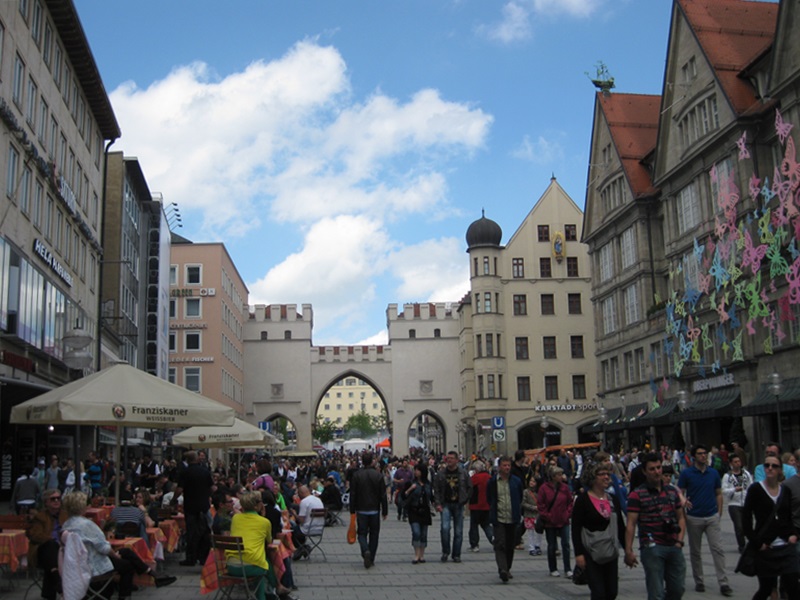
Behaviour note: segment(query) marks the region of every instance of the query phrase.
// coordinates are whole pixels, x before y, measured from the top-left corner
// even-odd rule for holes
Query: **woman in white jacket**
[[[753,476],[742,466],[741,458],[734,454],[730,454],[730,471],[722,477],[722,492],[728,503],[728,512],[733,524],[739,552],[741,554],[744,549],[746,542],[742,527],[742,512],[748,487],[754,482]]]

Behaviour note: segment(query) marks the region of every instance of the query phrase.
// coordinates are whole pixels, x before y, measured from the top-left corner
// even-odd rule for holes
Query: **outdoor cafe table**
[[[112,506],[103,506],[97,507],[87,508],[84,513],[85,517],[91,520],[100,527],[102,528],[106,520],[108,520],[114,507]]]
[[[167,552],[172,553],[177,549],[180,537],[180,528],[177,522],[173,519],[159,521],[159,527],[165,536],[166,540],[165,548]]]
[[[147,528],[146,530],[149,540],[149,547],[152,548],[152,554],[156,560],[164,560],[164,544],[167,540],[167,538],[163,531],[158,527],[151,528]]]
[[[0,566],[9,570],[12,574],[18,569],[20,562],[20,557],[27,555],[29,544],[28,540],[24,530],[6,529],[0,535]]]

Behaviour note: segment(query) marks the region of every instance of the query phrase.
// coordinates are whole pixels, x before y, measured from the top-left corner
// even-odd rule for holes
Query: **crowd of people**
[[[175,578],[155,575],[131,553],[115,552],[105,541],[115,525],[102,530],[81,515],[90,497],[109,493],[118,481],[121,491],[110,521],[117,526],[126,522],[142,531],[158,522],[159,509],[173,507],[184,514],[186,525],[185,557],[180,566],[204,564],[211,547],[210,534],[230,534],[244,539],[243,563],[229,558],[229,571],[259,578],[258,599],[274,593],[287,600],[296,586],[293,562],[307,558],[314,549],[308,541],[347,507],[356,525],[356,538],[365,569],[374,566],[378,553],[381,524],[393,504],[397,520],[409,522],[413,565],[425,563],[429,529],[438,516],[441,562],[461,562],[466,514],[469,518],[468,551],[480,552],[481,537],[492,547],[501,583],[511,580],[515,553],[524,549],[532,556],[546,555],[549,574],[587,584],[592,600],[617,598],[619,556],[629,568],[643,567],[648,600],[681,599],[686,586],[685,543],[695,591],[705,592],[707,582],[702,563],[704,540],[712,557],[716,582],[722,596],[734,595],[720,530],[725,500],[740,556],[753,556],[759,587],[753,599],[767,599],[773,594],[799,600],[797,538],[800,527],[800,477],[795,469],[800,453],[785,453],[772,441],[751,474],[744,451],[734,444],[732,450],[698,444],[685,452],[667,449],[614,455],[593,449],[585,454],[564,450],[548,456],[519,451],[512,457],[461,457],[454,451],[441,456],[418,454],[401,458],[369,451],[351,454],[330,452],[313,459],[255,459],[228,468],[219,460],[212,464],[203,452],[187,451],[179,462],[168,458],[158,463],[148,454],[121,470],[93,453],[80,466],[54,457],[17,481],[11,505],[18,512],[34,511],[30,561],[44,568],[43,598],[53,600],[58,579],[54,566],[63,531],[76,533],[88,548],[94,576],[110,571],[120,572],[119,598],[130,596],[133,574],[152,574],[157,585],[169,585]],[[280,532],[290,532],[296,550],[276,572],[264,549]],[[328,523],[313,520],[312,510],[327,508]]]

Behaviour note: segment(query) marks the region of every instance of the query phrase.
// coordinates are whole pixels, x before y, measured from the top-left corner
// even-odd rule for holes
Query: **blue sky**
[[[530,0],[276,1],[138,0],[134,2],[74,0],[124,135],[112,148],[139,159],[152,191],[162,192],[166,202],[178,202],[185,226],[177,232],[194,241],[224,241],[250,291],[250,303],[311,303],[314,308],[314,344],[386,343],[385,309],[389,303],[459,300],[469,289],[465,231],[483,210],[502,227],[506,242],[550,182],[551,173],[581,207],[584,203],[594,90],[587,76],[602,59],[614,77],[619,92],[660,94],[671,6],[669,0]]]

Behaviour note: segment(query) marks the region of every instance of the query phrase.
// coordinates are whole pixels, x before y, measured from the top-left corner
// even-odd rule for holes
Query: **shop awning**
[[[783,392],[776,398],[769,388],[768,383],[762,383],[754,400],[747,405],[739,408],[734,413],[739,416],[751,416],[775,413],[779,401],[781,411],[797,411],[800,407],[797,402],[800,400],[800,378],[788,378],[783,381]]]
[[[625,407],[621,417],[615,423],[611,423],[607,426],[607,430],[611,431],[629,429],[648,425],[644,421],[648,408],[648,403],[636,403],[638,404],[629,405]]]
[[[739,386],[736,385],[723,388],[714,389],[695,393],[686,411],[681,414],[680,420],[693,420],[708,419],[724,417],[730,417],[734,415],[734,403],[739,400],[741,392]]]
[[[643,421],[649,426],[667,425],[671,422],[670,418],[677,406],[678,397],[671,397],[663,400],[660,405],[650,410],[644,418]]]
[[[619,420],[622,415],[622,408],[609,409],[607,413],[606,427],[608,430],[609,425]],[[603,425],[599,420],[594,423],[583,427],[583,431],[586,433],[596,433],[601,432],[603,428]]]

